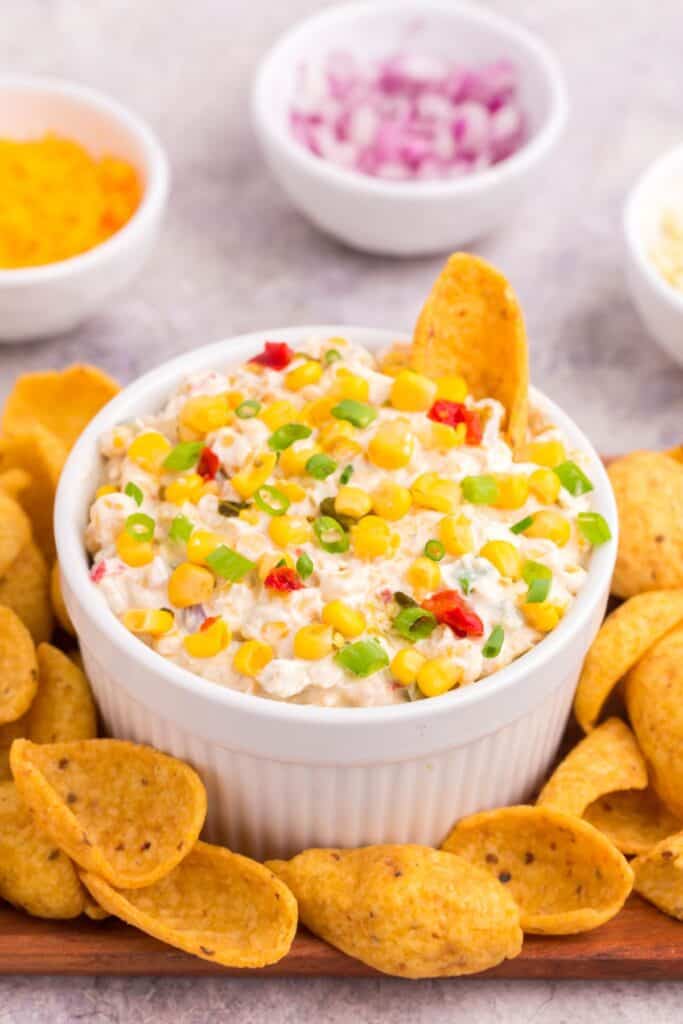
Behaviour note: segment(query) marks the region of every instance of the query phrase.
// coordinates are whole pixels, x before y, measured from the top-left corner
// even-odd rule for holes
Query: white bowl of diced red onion
[[[387,0],[373,3],[354,3],[327,9],[293,27],[265,56],[255,78],[252,99],[253,122],[271,171],[296,207],[324,231],[359,249],[395,255],[419,255],[454,249],[486,235],[516,213],[523,197],[541,183],[548,159],[566,124],[568,105],[563,76],[553,55],[539,39],[501,16],[451,0]]]

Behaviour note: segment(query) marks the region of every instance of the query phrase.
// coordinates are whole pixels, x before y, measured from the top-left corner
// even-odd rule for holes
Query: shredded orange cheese
[[[42,265],[63,260],[89,250],[112,235],[130,219],[140,202],[141,184],[135,168],[124,160],[111,156],[94,159],[79,143],[49,133],[41,139],[26,141],[0,139],[0,268],[6,269]]]

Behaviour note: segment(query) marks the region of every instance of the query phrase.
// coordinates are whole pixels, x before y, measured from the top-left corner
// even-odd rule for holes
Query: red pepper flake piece
[[[219,616],[210,616],[204,620],[199,628],[199,632],[202,632],[208,629],[215,623],[218,621]]]
[[[99,583],[106,573],[106,565],[104,560],[102,560],[93,566],[90,572],[90,578],[92,582]]]
[[[478,445],[482,442],[483,430],[481,420],[477,412],[470,410],[462,403],[455,402],[445,399],[438,399],[432,406],[427,415],[432,421],[453,427],[457,426],[461,423],[465,424],[467,429],[466,440],[468,445]]]
[[[204,447],[201,452],[197,467],[197,473],[206,480],[214,480],[220,467],[220,460],[218,455],[209,447]]]
[[[421,607],[432,613],[440,624],[448,626],[458,637],[479,637],[483,635],[484,627],[480,618],[456,590],[447,590],[436,593],[421,603]]]
[[[274,342],[266,341],[262,352],[249,361],[258,364],[274,370],[283,370],[288,366],[294,357],[295,353],[285,342]]]
[[[295,569],[285,566],[273,568],[264,579],[264,585],[268,588],[280,592],[289,592],[303,588],[303,583]]]

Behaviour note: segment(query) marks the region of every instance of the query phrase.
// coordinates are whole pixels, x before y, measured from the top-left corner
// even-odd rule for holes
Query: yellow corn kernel
[[[322,614],[323,622],[328,625],[348,639],[354,638],[365,632],[366,622],[363,614],[340,600],[335,600],[324,606]]]
[[[463,514],[446,516],[440,521],[438,527],[439,538],[443,544],[448,554],[458,556],[471,552],[474,548],[474,536],[471,521]]]
[[[426,473],[419,476],[412,484],[411,491],[414,503],[419,506],[447,513],[453,513],[459,505],[461,500],[461,492],[459,484],[435,473]]]
[[[367,453],[369,460],[377,466],[388,469],[395,469],[402,468],[408,465],[414,452],[414,436],[407,424],[398,419],[382,423],[369,443]]]
[[[390,665],[390,669],[394,678],[400,683],[405,686],[413,684],[416,680],[419,671],[425,663],[426,659],[420,652],[413,648],[402,648],[393,658]]]
[[[378,515],[389,521],[397,521],[407,514],[412,505],[412,497],[410,491],[405,487],[393,483],[389,481],[385,481],[376,488],[372,495],[372,509]]]
[[[196,504],[202,496],[204,492],[205,480],[198,474],[192,473],[180,477],[170,483],[164,490],[164,500],[177,505],[181,505],[186,502]]]
[[[300,390],[319,381],[323,372],[323,367],[319,362],[311,360],[307,360],[288,372],[285,376],[284,380],[284,384],[287,389],[295,392]]]
[[[310,425],[319,427],[326,423],[332,419],[331,410],[337,402],[337,397],[332,392],[306,404],[298,413],[298,422],[302,422]]]
[[[434,590],[438,587],[441,580],[441,572],[437,563],[427,557],[421,556],[416,558],[408,568],[406,573],[406,577],[411,586],[418,591],[429,591]]]
[[[130,536],[125,529],[118,536],[116,540],[116,551],[121,560],[131,567],[141,567],[151,562],[154,557],[154,550],[151,542],[147,541],[139,541]]]
[[[128,440],[128,434],[127,432],[128,428],[117,427],[112,431],[111,438],[111,445],[114,450],[118,452],[127,446]]]
[[[428,660],[419,668],[416,679],[417,685],[424,696],[429,697],[438,696],[454,688],[462,681],[462,669],[458,666],[448,657],[437,657]]]
[[[305,518],[292,516],[286,514],[281,516],[271,518],[268,524],[268,532],[270,537],[278,546],[283,547],[290,545],[302,544],[311,539],[311,526]]]
[[[214,532],[203,530],[194,530],[187,541],[187,557],[189,561],[197,565],[201,565],[205,563],[206,559],[216,548],[225,543],[224,538]]]
[[[541,510],[533,514],[532,523],[523,532],[528,537],[546,539],[552,541],[559,547],[563,547],[569,541],[571,534],[571,526],[568,520],[560,512],[553,510]]]
[[[151,636],[161,636],[168,632],[174,625],[174,615],[166,609],[129,609],[122,616],[123,625],[132,632],[136,634],[147,634]]]
[[[372,501],[370,495],[361,488],[342,484],[334,500],[334,507],[336,512],[342,515],[347,515],[356,519],[360,519],[369,512],[372,506]]]
[[[498,487],[498,494],[494,503],[495,507],[505,509],[517,509],[526,503],[529,493],[529,480],[524,474],[494,474]]]
[[[273,648],[268,644],[257,640],[246,640],[239,648],[235,654],[233,661],[233,666],[236,671],[251,678],[256,678],[273,658],[274,654]]]
[[[231,410],[235,410],[238,406],[242,404],[246,397],[243,392],[236,390],[231,390],[225,394],[225,396],[228,406]]]
[[[296,657],[308,660],[318,660],[327,656],[333,650],[333,632],[332,627],[326,624],[312,624],[299,629],[294,637],[294,653]]]
[[[351,439],[356,432],[356,428],[348,421],[334,420],[322,426],[319,433],[318,440],[323,450],[330,451],[332,447],[340,441]]]
[[[381,517],[374,515],[367,515],[351,528],[351,537],[355,554],[360,558],[371,559],[388,554],[395,545],[395,535],[392,534],[387,522]]]
[[[541,602],[537,603],[526,603],[521,607],[526,620],[529,625],[540,632],[545,633],[552,631],[558,624],[564,615],[564,609],[557,605],[550,602]]]
[[[531,492],[537,499],[545,504],[551,504],[557,501],[561,487],[561,483],[559,478],[555,472],[549,468],[539,468],[532,473],[529,479],[529,487]]]
[[[429,422],[427,431],[423,437],[423,445],[429,449],[436,449],[447,450],[464,445],[467,433],[467,427],[465,423],[461,423],[454,427],[445,424],[433,422]]]
[[[219,486],[217,480],[206,480],[203,482],[201,496],[209,494],[218,495],[219,491]]]
[[[259,418],[273,431],[288,423],[296,421],[299,411],[293,403],[286,400],[278,400],[269,404],[262,409],[259,414]]]
[[[152,473],[161,472],[163,462],[171,450],[172,446],[166,437],[157,431],[148,431],[137,436],[131,444],[127,453],[128,457],[146,471]]]
[[[232,416],[225,393],[212,395],[198,395],[187,400],[180,413],[180,423],[190,429],[204,435],[219,429],[228,423]]]
[[[179,608],[184,608],[210,600],[214,589],[214,576],[208,569],[189,562],[179,564],[173,571],[168,581],[168,597],[171,604]]]
[[[340,368],[336,374],[336,380],[333,390],[338,399],[351,399],[363,402],[367,402],[369,397],[369,383],[364,377],[352,373],[346,369]]]
[[[295,564],[294,560],[288,553],[274,552],[264,553],[260,558],[258,562],[257,570],[259,578],[263,581],[278,564],[284,561],[289,568],[294,568]]]
[[[112,485],[101,485],[97,490],[95,494],[95,498],[98,499],[105,496],[110,494],[117,493],[117,488]]]
[[[277,462],[277,454],[273,452],[260,452],[253,455],[242,470],[235,474],[231,480],[232,485],[239,495],[243,498],[251,497],[267,480],[275,467]]]
[[[183,646],[190,655],[196,658],[209,658],[215,656],[227,648],[231,640],[231,632],[227,624],[222,618],[218,619],[205,629],[201,629],[196,633],[184,637]]]
[[[524,446],[522,450],[517,457],[519,461],[525,461],[534,463],[551,468],[558,465],[566,460],[566,450],[564,444],[558,440],[550,440],[548,441],[542,441],[532,442]]]
[[[501,575],[510,579],[515,580],[521,577],[523,559],[515,546],[507,541],[493,540],[484,544],[479,553],[480,557],[484,558],[491,562]]]
[[[412,412],[425,411],[429,409],[433,403],[437,392],[437,386],[435,382],[427,377],[406,368],[395,377],[390,394],[390,401],[392,406],[400,411]]]
[[[281,472],[288,476],[302,476],[305,472],[305,467],[308,460],[312,455],[316,454],[319,450],[315,445],[310,444],[300,447],[291,446],[280,453],[280,459],[278,464]]]
[[[436,396],[437,399],[443,399],[459,403],[464,402],[468,392],[467,385],[463,377],[456,375],[437,377],[436,382],[437,389]]]
[[[257,506],[253,505],[251,506],[240,510],[238,514],[239,519],[252,525],[258,524],[261,518],[261,513]]]
[[[307,491],[300,485],[292,481],[278,481],[278,489],[284,493],[291,503],[296,503],[302,501],[307,495]]]

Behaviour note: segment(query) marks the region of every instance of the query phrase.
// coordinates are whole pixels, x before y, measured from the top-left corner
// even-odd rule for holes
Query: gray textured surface
[[[235,332],[295,323],[338,322],[409,328],[440,260],[388,262],[350,252],[318,234],[289,207],[261,166],[246,118],[248,82],[258,57],[275,36],[298,17],[323,5],[315,0],[87,0],[2,0],[0,7],[0,68],[59,74],[101,87],[135,108],[154,124],[171,157],[175,184],[164,235],[151,263],[131,289],[76,334],[31,347],[0,349],[1,390],[19,370],[91,359],[126,380],[177,352]],[[600,448],[609,451],[680,441],[683,374],[647,338],[626,295],[622,273],[621,206],[627,186],[652,157],[681,139],[681,0],[543,0],[498,0],[487,5],[515,16],[539,32],[556,48],[567,73],[573,109],[569,132],[544,188],[503,232],[478,248],[505,269],[521,295],[527,313],[535,381],[572,411]],[[434,1024],[455,1020],[521,1022],[650,1021],[654,1024],[679,1019],[683,987],[678,985],[460,981],[411,985],[395,981],[28,979],[0,981],[0,1022],[199,1022],[214,1018],[242,1022],[405,1021]]]

